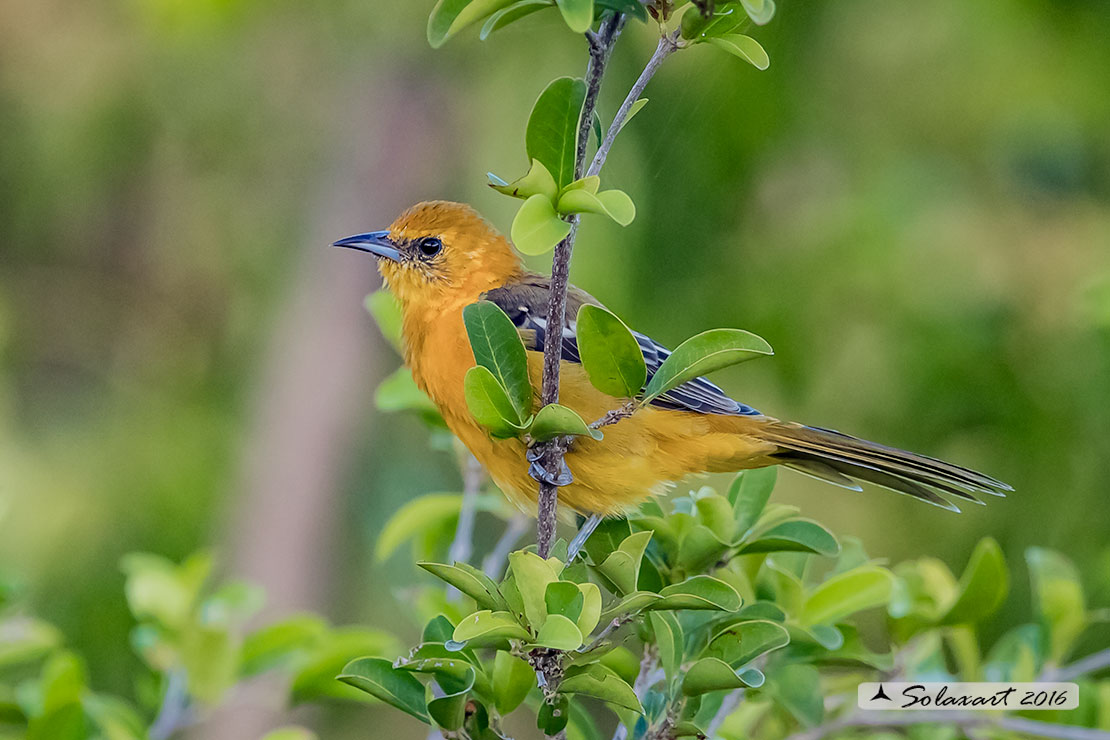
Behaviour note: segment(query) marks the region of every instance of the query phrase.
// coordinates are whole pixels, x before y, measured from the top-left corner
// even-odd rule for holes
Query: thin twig
[[[739,706],[744,694],[744,689],[737,689],[726,695],[721,704],[718,710],[706,728],[706,734],[710,737],[715,737],[719,729],[730,714]]]
[[[1072,681],[1081,677],[1110,667],[1110,648],[1102,651],[1094,653],[1066,666],[1047,672],[1043,679],[1047,681]]]
[[[640,406],[637,401],[633,400],[618,408],[608,411],[601,417],[590,424],[590,428],[595,429],[599,429],[618,422],[633,415]]]
[[[463,479],[463,492],[456,532],[449,551],[449,562],[468,562],[473,552],[473,535],[477,503],[484,477],[483,467],[471,453],[465,452],[461,457],[460,465]],[[448,601],[455,601],[462,597],[460,592],[450,585],[447,590]]]
[[[495,580],[499,580],[504,572],[508,557],[519,540],[530,527],[530,520],[522,514],[516,514],[508,523],[504,532],[495,544],[491,551],[483,561],[483,570],[487,576]]]
[[[642,703],[648,690],[653,684],[652,677],[655,671],[658,660],[658,648],[653,644],[645,644],[638,675],[634,682],[633,687],[636,696]],[[617,727],[612,740],[627,740],[628,728],[622,723]]]
[[[629,614],[621,617],[614,618],[597,636],[589,645],[579,648],[577,652],[586,653],[596,648],[611,634],[621,627],[634,619],[634,615]]]
[[[623,127],[633,106],[641,96],[648,83],[658,70],[663,61],[672,53],[678,49],[678,30],[672,34],[661,37],[655,52],[634,84],[620,107],[602,141],[587,171],[586,175],[597,175],[601,170],[617,135]]]
[[[167,685],[160,707],[148,733],[152,740],[166,740],[190,723],[191,715],[188,698],[185,671],[180,668],[172,668],[167,675]]]

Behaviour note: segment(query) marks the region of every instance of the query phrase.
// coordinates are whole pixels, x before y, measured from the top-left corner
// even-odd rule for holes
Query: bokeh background
[[[510,179],[524,170],[523,130],[531,102],[551,78],[584,70],[584,42],[541,13],[480,43],[472,29],[433,53],[423,38],[430,2],[202,0],[34,1],[0,4],[0,572],[22,581],[36,613],[59,625],[92,666],[94,686],[127,692],[133,667],[118,558],[137,548],[177,558],[204,546],[220,550],[226,572],[265,584],[272,614],[313,608],[337,622],[393,622],[413,570],[405,557],[375,564],[372,543],[389,513],[418,493],[459,488],[452,457],[430,449],[418,419],[375,412],[373,388],[399,362],[361,306],[378,281],[370,260],[325,246],[339,236],[386,225],[405,205],[430,197],[470,201],[505,230],[517,203],[484,188],[487,170]],[[773,23],[755,32],[773,59],[765,73],[704,46],[672,57],[647,91],[651,102],[619,139],[606,178],[636,199],[640,215],[630,228],[588,219],[576,251],[572,277],[638,328],[671,345],[706,327],[739,325],[768,338],[778,355],[717,377],[733,395],[763,410],[952,459],[1012,482],[1017,493],[957,516],[882,492],[852,494],[784,473],[777,495],[892,561],[930,553],[960,568],[979,536],[997,536],[1018,573],[1008,612],[987,627],[994,633],[1029,617],[1020,555],[1032,543],[1057,548],[1080,563],[1092,603],[1110,605],[1110,17],[1101,0],[896,3],[868,0],[782,2]],[[610,117],[654,45],[650,28],[633,25],[616,53],[600,110]],[[379,712],[404,737],[420,731],[394,713]]]

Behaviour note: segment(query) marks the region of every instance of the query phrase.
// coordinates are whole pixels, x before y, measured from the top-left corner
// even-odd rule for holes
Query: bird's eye
[[[443,242],[438,237],[425,237],[418,242],[418,246],[423,255],[430,257],[437,255],[443,249]]]

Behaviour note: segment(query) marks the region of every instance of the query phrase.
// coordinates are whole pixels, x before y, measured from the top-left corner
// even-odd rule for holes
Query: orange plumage
[[[972,492],[999,494],[1010,487],[992,478],[955,465],[821,429],[780,421],[734,401],[706,380],[700,378],[606,429],[603,441],[576,437],[565,458],[574,480],[559,490],[560,503],[580,513],[614,515],[626,512],[671,483],[695,473],[724,472],[782,464],[844,487],[858,488],[854,480],[868,481],[952,509],[956,508],[936,491],[976,502]],[[509,241],[467,205],[430,201],[410,208],[385,231],[358,235],[336,243],[378,255],[380,272],[402,307],[405,359],[417,384],[438,407],[451,431],[468,447],[507,496],[534,514],[539,484],[529,476],[525,441],[493,439],[470,415],[463,392],[463,377],[475,363],[461,315],[464,307],[482,299],[494,300],[514,319],[526,344],[533,389],[541,387],[542,353],[546,332],[547,279],[525,270]],[[560,401],[590,421],[627,402],[594,389],[577,357],[573,323],[579,306],[598,301],[573,287],[568,295],[567,326],[563,328]],[[651,374],[667,350],[639,334]],[[540,403],[537,390],[533,399],[537,411]]]

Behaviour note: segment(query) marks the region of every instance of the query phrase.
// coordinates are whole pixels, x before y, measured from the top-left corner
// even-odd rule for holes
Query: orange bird
[[[820,428],[778,420],[734,400],[705,378],[697,378],[658,398],[634,414],[605,429],[604,440],[576,437],[565,458],[574,480],[559,490],[560,503],[584,515],[622,515],[673,483],[695,473],[730,472],[781,464],[847,489],[861,490],[856,481],[869,482],[957,512],[957,507],[941,494],[977,503],[974,493],[1001,495],[1013,488],[992,477],[946,462]],[[496,303],[513,320],[525,345],[533,390],[541,387],[543,347],[551,333],[545,321],[550,278],[526,270],[510,242],[468,205],[435,200],[408,208],[387,230],[354,235],[334,244],[375,254],[381,274],[402,307],[405,360],[418,386],[435,402],[449,428],[481,462],[500,489],[522,508],[535,512],[539,486],[529,473],[526,442],[520,439],[494,439],[471,417],[463,394],[464,376],[475,363],[462,318],[463,307],[483,299]],[[560,328],[561,368],[560,402],[590,421],[628,402],[595,390],[580,362],[575,332],[577,312],[582,305],[600,303],[572,285],[567,296],[567,323]],[[670,351],[643,334],[636,333],[651,378]],[[540,407],[539,390],[534,390],[534,411]]]

